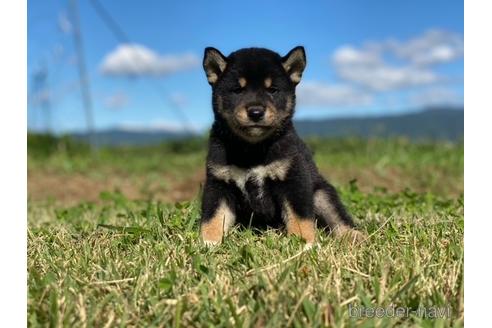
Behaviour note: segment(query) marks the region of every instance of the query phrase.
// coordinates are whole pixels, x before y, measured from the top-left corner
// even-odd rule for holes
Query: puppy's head
[[[295,102],[295,87],[300,81],[306,62],[304,48],[299,46],[293,49],[284,57],[270,50],[259,48],[251,48],[238,50],[226,57],[214,48],[206,48],[203,63],[207,78],[213,89],[213,106],[216,119],[223,120],[236,135],[248,142],[255,143],[262,141],[283,127],[285,122],[292,118]]]

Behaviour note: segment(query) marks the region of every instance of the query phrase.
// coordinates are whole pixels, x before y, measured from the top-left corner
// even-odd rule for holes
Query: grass
[[[95,326],[276,327],[334,326],[338,327],[411,326],[434,327],[463,326],[463,231],[464,227],[462,185],[463,157],[462,146],[443,144],[413,144],[402,141],[383,141],[365,142],[349,140],[345,151],[332,142],[312,140],[321,168],[345,167],[337,183],[343,199],[368,239],[360,245],[353,245],[320,232],[318,236],[319,248],[302,252],[302,241],[271,229],[260,233],[235,228],[220,247],[204,248],[198,241],[199,201],[195,198],[176,203],[160,202],[158,198],[129,199],[121,192],[110,190],[102,192],[97,201],[66,204],[53,200],[28,200],[28,326]],[[363,185],[351,179],[351,169],[376,170],[378,161],[380,173],[429,190],[416,192],[410,189]],[[126,163],[116,163],[99,158],[85,167],[80,165],[78,171],[115,172],[114,165],[128,174],[148,170],[132,163],[143,163],[140,157],[131,155]],[[30,171],[57,170],[61,159],[77,162],[78,156],[56,153],[46,156],[30,157]],[[403,306],[409,315],[379,317],[351,316],[355,307],[394,309]],[[177,162],[188,156],[202,158],[204,152],[200,148],[184,153],[168,150]],[[449,180],[441,186],[429,179],[421,179],[418,175],[431,176],[433,171]],[[450,316],[434,318],[436,308]],[[121,150],[107,150],[108,159]],[[426,315],[415,311],[426,308]],[[174,168],[184,176],[186,170]]]
[[[28,154],[28,189],[30,200],[35,201],[44,200],[50,197],[73,205],[82,200],[98,201],[99,192],[119,190],[132,199],[158,200],[172,202],[189,200],[196,196],[204,179],[204,164],[206,153],[206,140],[202,138],[184,142],[178,141],[149,147],[104,148],[92,155],[88,150],[74,145],[62,139],[50,142],[40,142],[31,135]],[[381,140],[340,139],[324,140],[311,139],[307,141],[315,153],[315,159],[320,169],[335,185],[345,186],[355,179],[363,192],[370,192],[382,188],[394,193],[400,192],[406,189],[421,193],[430,192],[437,195],[459,197],[463,192],[463,180],[464,152],[462,143],[428,142],[413,143],[403,139]]]

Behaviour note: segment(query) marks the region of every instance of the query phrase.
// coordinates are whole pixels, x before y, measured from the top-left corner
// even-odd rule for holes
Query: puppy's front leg
[[[312,184],[310,177],[305,174],[307,170],[301,157],[291,159],[289,169],[286,175],[273,185],[274,191],[286,228],[288,234],[299,236],[306,241],[308,247],[312,246],[315,241],[316,227],[314,216]]]
[[[308,247],[312,246],[315,240],[315,223],[313,217],[305,217],[298,214],[295,210],[290,202],[286,199],[283,204],[282,212],[282,216],[286,226],[287,234],[299,236],[305,240]]]
[[[220,244],[224,236],[235,223],[236,217],[230,200],[221,188],[220,183],[208,180],[205,185],[202,203],[201,232],[201,238],[206,245],[215,245]]]

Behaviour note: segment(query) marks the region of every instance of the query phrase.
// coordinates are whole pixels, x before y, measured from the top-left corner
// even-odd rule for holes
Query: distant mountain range
[[[127,145],[148,145],[157,144],[169,140],[174,140],[186,138],[192,135],[189,133],[174,131],[170,131],[162,129],[156,130],[129,130],[122,128],[115,127],[110,129],[100,130],[95,133],[95,137],[98,145],[122,146]],[[88,141],[90,136],[86,133],[73,133],[69,135],[76,140],[83,141]]]
[[[357,118],[346,118],[315,120],[307,120],[297,121],[295,124],[298,133],[303,136],[321,136],[330,137],[353,136],[365,137],[376,136],[380,137],[401,136],[411,139],[456,140],[463,138],[464,134],[464,112],[462,108],[460,109],[430,109],[401,115]]]
[[[431,109],[399,115],[389,116],[352,118],[344,118],[313,120],[301,120],[295,121],[295,126],[299,134],[304,137],[316,136],[323,137],[344,137],[348,136],[369,137],[393,137],[397,136],[406,137],[413,140],[450,140],[454,141],[462,139],[464,135],[464,109],[440,109]],[[189,137],[190,133],[164,130],[131,130],[120,128],[113,128],[96,132],[97,141],[99,145],[143,145],[154,144],[169,140],[174,140]],[[70,136],[76,139],[86,141],[89,136],[85,133],[74,133]]]

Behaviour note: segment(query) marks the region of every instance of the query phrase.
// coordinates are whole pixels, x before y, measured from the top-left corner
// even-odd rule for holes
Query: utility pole
[[[40,108],[44,114],[45,120],[45,130],[47,134],[52,134],[51,113],[51,102],[50,98],[51,96],[50,91],[48,87],[48,69],[44,63],[33,75],[33,87],[32,94],[34,98],[34,104],[39,104]]]
[[[83,42],[81,34],[79,9],[78,4],[78,0],[70,0],[70,9],[72,18],[73,30],[73,34],[76,52],[77,52],[77,61],[80,81],[82,96],[82,100],[86,118],[87,130],[89,137],[89,142],[92,149],[96,146],[96,142],[94,133],[94,129],[93,106],[90,88],[90,84],[87,72],[84,53]]]

